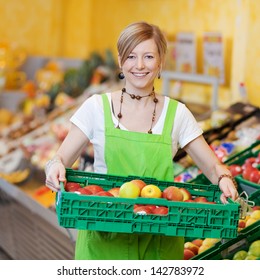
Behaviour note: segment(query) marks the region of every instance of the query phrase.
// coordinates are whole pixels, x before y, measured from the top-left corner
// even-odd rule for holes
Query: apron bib
[[[159,180],[173,181],[174,177],[173,168],[172,144],[171,133],[178,101],[170,100],[168,107],[163,131],[161,135],[127,131],[115,128],[112,118],[110,108],[109,101],[106,95],[102,93],[104,111],[105,131],[105,159],[107,167],[107,173],[122,176],[128,176],[130,175],[155,178]],[[184,241],[184,237],[172,237],[159,235],[145,234],[132,234],[101,232],[83,230],[79,230],[76,245],[76,259],[101,260],[158,260],[183,259]]]

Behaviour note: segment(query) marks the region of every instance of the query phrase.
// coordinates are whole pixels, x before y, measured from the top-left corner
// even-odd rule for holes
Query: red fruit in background
[[[87,189],[93,193],[91,194],[95,194],[99,192],[104,191],[104,190],[101,186],[95,185],[88,185],[83,188]]]
[[[237,164],[233,164],[228,167],[228,168],[230,171],[233,177],[238,176],[236,175],[242,174],[243,170],[241,166]]]
[[[98,192],[92,195],[101,196],[107,196],[114,197],[113,194],[109,193],[111,192],[105,191],[104,190],[99,192]]]
[[[92,192],[84,188],[79,188],[74,191],[76,193],[87,195],[92,195]]]
[[[193,253],[190,249],[186,249],[185,247],[184,252],[184,260],[188,260],[195,256],[194,251]]]
[[[258,169],[254,168],[249,176],[249,181],[256,183],[258,183],[260,179],[260,171]]]
[[[254,168],[250,165],[247,165],[243,171],[242,173],[242,177],[246,180],[249,180],[251,174]]]
[[[245,164],[251,164],[251,166],[254,162],[255,164],[256,158],[254,157],[250,157],[245,160]]]
[[[152,210],[148,207],[145,205],[141,206],[134,207],[134,213],[141,215],[143,215],[152,214]]]
[[[75,182],[67,182],[65,186],[65,190],[68,192],[73,192],[80,188],[81,188],[79,183]]]
[[[152,213],[156,215],[167,215],[168,213],[168,208],[164,206],[159,206],[155,208]]]

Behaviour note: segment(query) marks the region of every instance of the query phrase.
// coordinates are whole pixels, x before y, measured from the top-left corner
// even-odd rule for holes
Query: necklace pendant
[[[137,97],[133,94],[130,94],[130,96],[133,100],[134,99]]]
[[[119,114],[117,115],[120,120],[122,118],[122,114],[121,113],[117,113]]]
[[[150,129],[149,128],[148,134],[152,134],[152,130]]]
[[[142,98],[140,95],[135,96],[136,99],[139,100]]]
[[[158,103],[158,100],[155,96],[153,100],[155,102],[153,103]]]

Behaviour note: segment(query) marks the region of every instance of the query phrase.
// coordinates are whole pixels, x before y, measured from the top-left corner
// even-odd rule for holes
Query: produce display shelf
[[[233,164],[235,164],[242,165],[245,161],[247,159],[251,157],[256,157],[260,151],[260,140],[258,140],[249,147],[237,153],[232,156],[227,160],[223,163],[229,166]],[[253,195],[254,200],[259,195],[260,189],[260,185],[256,183],[243,179],[242,175],[236,175],[235,178],[238,184],[238,189],[239,193],[245,191],[249,197],[250,201]],[[199,174],[198,176],[190,181],[189,180],[190,183],[201,184],[210,184],[210,182],[206,177],[204,174]],[[257,202],[259,202],[260,205],[260,198]]]
[[[170,201],[163,198],[144,198],[140,197],[132,199],[128,198],[111,197],[90,195],[84,195],[65,191],[63,183],[61,183],[61,189],[56,196],[56,210],[61,227],[102,231],[132,233],[148,233],[165,235],[170,236],[178,236],[224,238],[233,238],[237,236],[237,229],[240,212],[240,205],[230,200],[228,204],[222,204],[220,201],[221,190],[215,185],[202,185],[186,183],[179,183],[167,181],[161,181],[151,178],[131,176],[126,177],[120,176],[94,173],[67,169],[66,174],[67,182],[76,182],[83,186],[94,184],[102,187],[106,190],[116,187],[120,187],[123,183],[135,179],[141,179],[148,184],[153,184],[159,187],[163,191],[166,187],[171,186],[181,187],[187,189],[193,197],[200,196],[206,197],[208,201],[216,203],[207,203]],[[137,204],[146,204],[151,205],[164,206],[168,208],[168,215],[142,215],[134,213],[134,206]]]
[[[232,259],[235,253],[242,250],[248,250],[251,243],[257,240],[260,240],[260,221],[258,221],[251,225],[240,231],[239,235],[235,238],[230,240],[224,240],[220,241],[217,243],[211,248],[199,254],[192,258],[192,260],[213,260]]]

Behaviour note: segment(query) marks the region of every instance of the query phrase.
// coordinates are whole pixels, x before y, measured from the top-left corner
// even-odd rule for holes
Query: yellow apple
[[[140,188],[135,184],[130,182],[126,182],[122,184],[119,191],[119,197],[124,198],[135,198],[139,197],[140,193]]]
[[[256,222],[257,220],[253,218],[250,217],[246,222],[246,227],[247,227]]]
[[[260,210],[255,210],[251,213],[250,217],[256,220],[260,220]]]
[[[162,194],[162,192],[158,186],[151,184],[144,186],[143,189],[141,191],[141,197],[150,198],[161,198]]]

